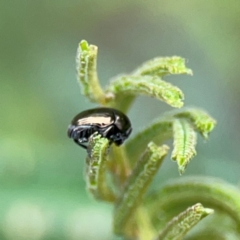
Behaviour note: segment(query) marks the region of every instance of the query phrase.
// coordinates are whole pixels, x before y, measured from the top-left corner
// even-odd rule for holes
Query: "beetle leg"
[[[106,138],[108,138],[108,134],[111,130],[111,129],[114,127],[110,126],[109,127],[104,129],[101,131],[101,135]]]
[[[76,139],[74,139],[74,142],[85,149],[87,149],[87,145],[86,147],[83,143],[80,142]]]

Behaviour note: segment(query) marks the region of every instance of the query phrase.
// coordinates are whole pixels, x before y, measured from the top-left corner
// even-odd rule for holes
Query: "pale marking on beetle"
[[[92,116],[94,117],[89,117],[81,119],[80,119],[77,121],[79,125],[83,125],[87,124],[90,125],[94,125],[96,124],[100,126],[104,126],[103,127],[108,125],[112,123],[114,121],[111,121],[111,117],[100,117]]]

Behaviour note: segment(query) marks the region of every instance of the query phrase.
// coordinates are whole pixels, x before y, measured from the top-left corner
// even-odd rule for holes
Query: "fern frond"
[[[78,80],[82,87],[82,93],[92,101],[101,104],[105,104],[106,100],[106,97],[99,83],[96,67],[97,57],[97,50],[98,50],[97,46],[93,45],[88,45],[87,41],[83,40],[79,43],[79,46],[77,52],[76,60],[77,76]]]
[[[201,202],[204,205],[206,205],[211,208],[217,213],[219,212],[231,218],[233,222],[232,225],[233,228],[235,224],[235,229],[240,232],[240,193],[238,189],[229,184],[228,184],[221,180],[209,177],[188,177],[180,178],[172,180],[165,184],[160,190],[156,191],[148,196],[145,202],[149,214],[149,218],[152,219],[153,225],[158,229],[163,226],[174,216],[181,210],[197,202]],[[161,222],[158,220],[161,219]]]
[[[123,232],[126,225],[129,219],[131,218],[142,199],[142,197],[151,181],[153,177],[159,168],[160,165],[167,153],[168,149],[166,145],[159,147],[152,142],[149,143],[145,152],[142,157],[138,162],[131,174],[126,181],[123,191],[115,206],[114,223],[114,229],[115,233],[120,234]]]
[[[213,213],[213,210],[208,208],[204,208],[201,203],[198,203],[194,205],[186,209],[186,210],[182,212],[178,215],[173,218],[159,234],[156,238],[156,240],[181,240],[187,233],[190,230],[201,220],[208,215]]]
[[[185,60],[183,58],[176,56],[172,56],[174,57],[156,58],[155,58],[144,63],[138,68],[134,71],[134,74],[143,76],[146,75],[158,76],[161,77],[165,75],[172,74],[185,74],[192,75],[192,73],[191,69],[187,68],[185,64]]]
[[[181,90],[171,84],[164,81],[157,77],[147,76],[137,76],[132,75],[128,76],[123,76],[119,77],[110,83],[106,91],[114,94],[115,95],[143,95],[155,98],[164,102],[170,105],[170,106],[179,108],[182,107],[183,103],[184,96]]]
[[[108,202],[112,202],[116,199],[113,193],[108,186],[106,180],[106,168],[107,154],[109,150],[109,143],[108,139],[104,138],[100,138],[102,137],[96,133],[90,137],[89,142],[88,151],[89,153],[86,160],[87,166],[86,172],[87,182],[87,188],[88,190],[94,197],[95,198],[99,200],[103,200]]]
[[[172,159],[177,161],[179,172],[182,175],[187,165],[191,159],[192,158],[196,155],[196,151],[195,148],[197,140],[197,136],[192,125],[185,120],[184,119],[180,120],[176,118],[173,122],[173,143],[174,147],[172,153]]]

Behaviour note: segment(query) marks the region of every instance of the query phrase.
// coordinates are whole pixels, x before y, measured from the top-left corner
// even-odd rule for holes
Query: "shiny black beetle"
[[[110,141],[110,144],[114,142],[118,146],[122,144],[129,136],[132,130],[131,123],[126,115],[120,111],[112,108],[93,108],[95,109],[90,109],[82,112],[75,116],[72,121],[68,128],[68,136],[74,140],[78,145],[86,149],[87,149],[87,144],[91,135],[96,132]]]

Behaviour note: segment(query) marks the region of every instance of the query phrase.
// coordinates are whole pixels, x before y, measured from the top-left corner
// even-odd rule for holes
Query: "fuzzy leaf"
[[[101,136],[95,133],[90,137],[89,141],[87,162],[87,170],[86,174],[87,178],[87,184],[88,190],[94,197],[94,198],[106,201],[113,202],[115,198],[115,197],[108,187],[105,177],[106,171],[106,166],[107,156],[109,149],[109,143],[108,139],[104,138],[101,138]]]
[[[173,135],[174,143],[173,141],[174,148],[172,154],[172,159],[177,161],[180,174],[184,174],[183,173],[186,167],[189,162],[196,154],[195,145],[196,147],[197,136],[195,132],[193,127],[185,120],[181,120],[175,119],[173,122]]]
[[[171,139],[173,132],[172,130],[173,126],[173,122],[175,121],[175,147],[172,154],[173,159],[178,160],[180,168],[180,172],[183,172],[186,165],[190,159],[196,155],[195,147],[196,143],[197,136],[194,132],[194,129],[206,137],[209,135],[210,131],[212,131],[216,123],[214,119],[202,110],[193,108],[188,108],[184,109],[169,112],[138,133],[127,141],[125,146],[127,154],[130,160],[131,166],[135,162],[139,155],[139,151],[136,151],[136,149],[143,149],[151,139],[158,144],[163,144],[167,140]],[[177,131],[179,125],[179,121],[184,123],[182,127],[180,127],[181,130],[179,136]],[[185,134],[180,134],[185,131],[184,128],[185,125],[188,134],[185,142],[184,138]],[[180,151],[178,147],[184,147],[184,143],[188,145]]]
[[[175,117],[180,118],[184,118],[189,120],[194,126],[199,133],[206,139],[207,139],[210,132],[212,131],[216,124],[216,120],[213,119],[209,114],[204,111],[200,109],[194,108],[187,108],[179,112],[174,114]]]
[[[216,213],[221,213],[233,220],[232,227],[239,231],[240,229],[240,192],[238,188],[233,187],[233,186],[218,179],[213,178],[209,177],[186,177],[178,179],[180,178],[172,180],[167,183],[158,191],[149,195],[145,201],[145,205],[148,210],[149,217],[152,221],[153,225],[158,229],[165,225],[175,214],[188,206],[193,204],[197,202],[201,202],[202,204],[214,209]]]
[[[188,208],[177,216],[174,217],[159,234],[156,239],[157,240],[180,240],[185,236],[187,232],[193,228],[200,220],[209,215],[213,213],[213,209],[205,208],[199,203],[196,204]]]
[[[185,64],[185,60],[180,57],[175,56],[171,57],[159,58],[155,58],[146,62],[141,66],[134,71],[134,74],[139,75],[148,75],[157,76],[161,77],[168,74],[185,74],[192,75],[192,73],[191,69],[186,68]]]
[[[179,108],[182,107],[183,103],[184,96],[181,90],[171,84],[164,81],[157,77],[147,76],[121,76],[116,79],[109,84],[107,90],[115,95],[143,95],[152,97],[165,102],[171,106]]]
[[[154,82],[154,79],[158,80],[154,83],[157,85],[159,84],[159,78],[167,74],[187,74],[192,75],[192,71],[185,66],[185,60],[179,57],[173,56],[175,57],[156,58],[152,60],[146,62],[140,67],[135,70],[132,74],[124,76],[119,76],[115,78],[115,81],[122,81],[121,78],[126,78],[130,81],[134,81],[139,79],[143,79],[143,76],[149,76],[153,77],[151,81]],[[133,85],[132,90],[132,95],[131,92],[131,86],[126,87],[127,92],[124,91],[124,86],[121,86],[121,88],[115,89],[116,91],[111,92],[111,86],[106,89],[107,95],[112,96],[112,100],[108,105],[112,107],[116,107],[120,108],[124,112],[126,112],[137,95],[140,94],[155,97],[155,93],[143,93],[148,90],[141,91],[141,93],[138,93]],[[181,101],[184,97],[182,92],[178,88],[174,87],[175,89],[175,93],[172,92],[172,85],[168,83],[164,82],[160,84],[165,83],[165,96],[156,98],[164,101],[174,107],[180,107],[183,105]],[[169,84],[170,89],[166,88]],[[170,94],[173,99],[169,98]],[[152,87],[149,85],[150,89]]]
[[[125,184],[123,192],[117,202],[115,210],[114,219],[114,229],[115,233],[120,234],[122,233],[125,226],[138,206],[142,198],[142,197],[153,178],[165,156],[166,156],[168,149],[166,145],[159,147],[152,142],[147,145],[148,146],[144,154],[137,164],[133,171],[127,180]]]
[[[76,61],[77,75],[80,85],[81,83],[82,89],[82,93],[92,101],[97,102],[101,104],[105,103],[106,98],[102,89],[99,83],[96,70],[97,52],[97,46],[92,45],[88,45],[87,41],[83,40],[79,43],[79,46],[77,52]]]

